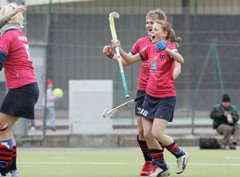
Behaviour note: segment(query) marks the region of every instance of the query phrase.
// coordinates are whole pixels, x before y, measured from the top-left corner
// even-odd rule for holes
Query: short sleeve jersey
[[[149,74],[148,61],[143,59],[140,65],[138,80],[137,89],[139,91],[145,91],[147,86],[147,83],[149,78]],[[131,50],[131,53],[134,55],[138,53],[143,49],[147,47],[147,46],[152,44],[151,40],[150,40],[149,36],[148,36],[138,39],[134,45]]]
[[[143,49],[140,53],[140,55],[143,60],[148,60],[148,66],[150,71],[150,75],[146,91],[147,94],[156,98],[161,98],[173,96],[176,96],[176,91],[174,86],[174,82],[173,75],[175,61],[171,58],[169,54],[163,50],[164,51],[157,51],[155,47],[155,45],[151,45]],[[177,48],[173,45],[171,43],[167,43],[167,48],[176,52],[178,52]]]
[[[6,58],[3,65],[7,84],[8,89],[18,88],[25,85],[36,82],[36,78],[34,72],[34,70],[30,56],[29,44],[27,39],[25,35],[19,30],[10,30],[5,33],[1,36],[0,37],[0,52],[4,54]]]

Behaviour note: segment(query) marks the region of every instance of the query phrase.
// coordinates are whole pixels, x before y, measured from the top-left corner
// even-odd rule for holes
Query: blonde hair
[[[10,18],[10,19],[7,24],[12,24],[16,25],[21,28],[25,27],[23,26],[24,22],[23,24],[24,17],[23,19],[23,14],[22,12],[18,12],[17,14]],[[18,7],[16,3],[10,3],[6,5],[1,8],[1,13],[5,16],[6,16],[17,7]]]
[[[180,42],[182,41],[181,37],[177,37],[175,33],[175,32],[172,27],[167,21],[161,20],[156,20],[155,23],[160,24],[162,27],[163,31],[167,31],[167,33],[166,40],[167,40],[172,43],[173,43],[177,46],[179,46]]]
[[[167,17],[164,11],[162,11],[159,7],[158,9],[152,10],[147,13],[146,18],[147,19],[151,17],[155,20],[165,20],[166,22],[167,18]]]

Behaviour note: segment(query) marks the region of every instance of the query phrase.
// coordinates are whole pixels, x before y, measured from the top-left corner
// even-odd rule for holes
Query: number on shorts
[[[138,109],[139,110],[138,113],[144,116],[147,116],[148,112],[147,110],[141,109],[140,110]]]

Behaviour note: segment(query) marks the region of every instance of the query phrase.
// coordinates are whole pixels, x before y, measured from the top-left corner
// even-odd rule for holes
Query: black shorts
[[[142,98],[136,101],[135,104],[135,116],[143,116],[139,113],[141,110],[141,108],[144,101],[144,97],[142,97]],[[136,97],[139,97],[146,94],[146,92],[144,91],[137,91]]]
[[[27,85],[26,85],[19,88],[11,89],[8,92],[3,101],[2,105],[0,109],[0,112],[16,117],[19,117],[29,119],[34,119],[34,106],[38,99],[39,95],[39,91],[38,84],[36,83],[32,83]]]
[[[147,94],[146,93],[145,98],[142,107],[141,114],[144,118],[151,119],[157,118],[164,119],[170,122],[172,122],[173,118],[174,110],[176,103],[176,97],[171,97],[159,98],[155,98]]]

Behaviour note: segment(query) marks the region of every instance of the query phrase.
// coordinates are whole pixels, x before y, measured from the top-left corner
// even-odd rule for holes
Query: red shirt
[[[11,30],[7,32],[3,34],[4,35],[0,37],[0,52],[5,53],[7,56],[3,65],[7,84],[8,89],[17,88],[35,82],[37,82],[36,78],[34,74],[34,70],[30,56],[29,44],[27,39],[25,35],[19,30]]]
[[[153,97],[158,98],[168,97],[172,96],[176,96],[176,91],[174,86],[174,82],[173,75],[175,61],[171,58],[169,54],[163,50],[164,51],[158,51],[155,49],[155,45],[150,45],[140,52],[140,56],[141,56],[143,60],[148,60],[149,62],[148,66],[150,71],[150,75],[149,80],[146,91],[147,94]],[[177,51],[176,47],[170,43],[167,43],[167,47],[171,50]]]
[[[147,86],[147,83],[149,78],[149,74],[148,61],[143,59],[140,65],[139,74],[138,79],[137,90],[141,91],[145,91]],[[143,49],[147,47],[147,46],[152,44],[151,40],[150,40],[149,36],[147,36],[142,38],[141,38],[137,40],[133,47],[132,46],[131,52],[133,55],[140,52]]]

